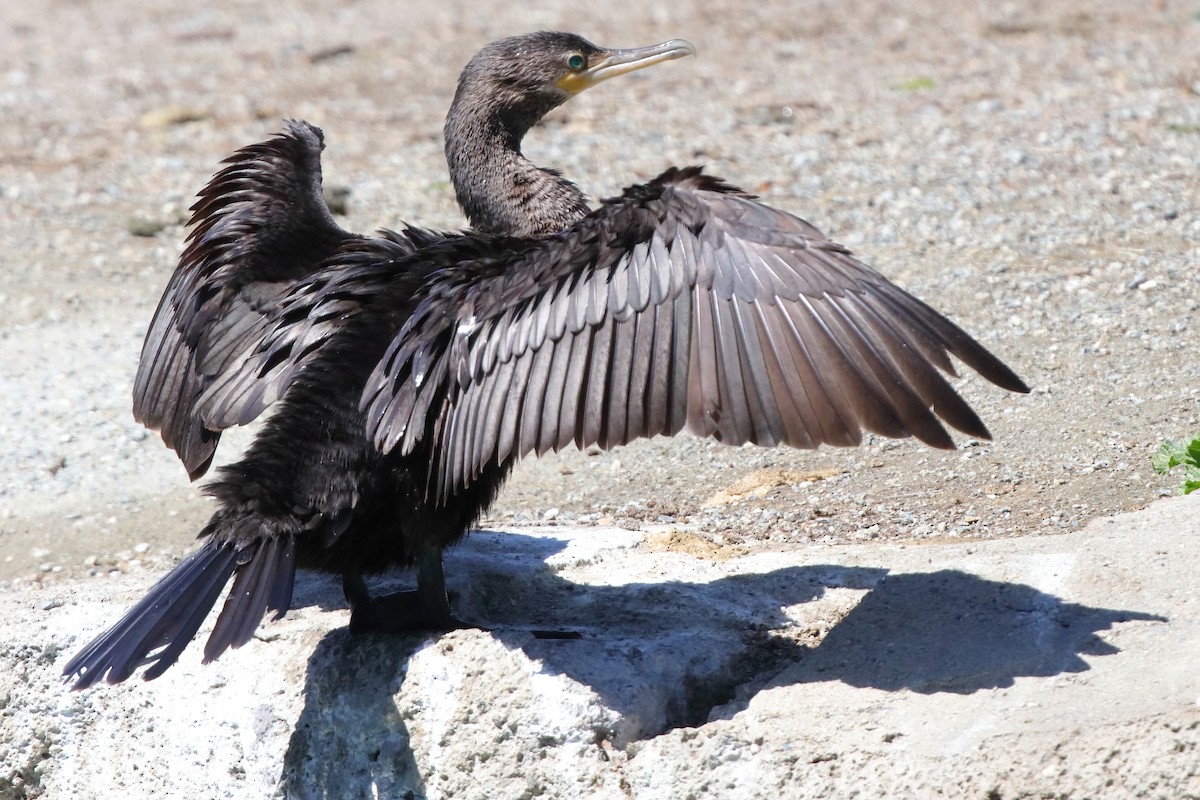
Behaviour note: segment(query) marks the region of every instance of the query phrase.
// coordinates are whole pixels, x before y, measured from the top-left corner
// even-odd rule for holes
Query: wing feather
[[[511,363],[515,364],[510,389],[507,395],[501,420],[501,424],[496,451],[498,461],[503,461],[520,452],[518,442],[521,420],[521,409],[524,404],[524,397],[530,385],[529,376],[533,363],[533,358],[524,358]]]
[[[708,294],[716,333],[715,367],[718,374],[717,383],[720,396],[724,427],[718,431],[718,438],[725,443],[738,444],[753,440],[752,419],[755,411],[747,394],[744,380],[746,369],[742,359],[731,301],[718,297],[715,291]]]
[[[483,465],[492,453],[502,460],[508,454],[500,446],[500,439],[503,428],[508,421],[504,416],[504,412],[510,392],[517,363],[510,360],[499,367],[494,380],[488,381],[490,390],[488,394],[484,412],[480,413],[480,431],[473,457],[476,464]]]
[[[539,443],[536,451],[539,456],[547,452],[558,449],[559,431],[559,419],[570,363],[574,334],[570,334],[565,338],[545,347],[551,353],[541,413]]]
[[[532,362],[526,390],[519,417],[520,433],[518,452],[523,455],[537,451],[541,443],[540,426],[542,415],[542,405],[546,393],[554,347],[544,347],[539,349],[527,351]]]
[[[645,421],[642,435],[650,437],[670,433],[668,421],[670,417],[672,401],[670,391],[673,368],[671,361],[672,355],[672,343],[676,333],[673,302],[657,303],[648,310],[647,328],[653,337],[653,343],[647,356],[643,391]]]
[[[237,369],[245,355],[255,347],[268,327],[280,297],[346,242],[358,237],[336,225],[322,197],[320,154],[324,144],[320,130],[304,122],[288,121],[281,135],[237,151],[203,189],[193,207],[187,244],[150,324],[140,357],[133,393],[134,417],[150,428],[159,430],[165,444],[175,449],[193,479],[206,472],[219,441],[222,426],[206,421],[197,404],[210,383],[227,371]]]
[[[811,393],[820,390],[820,383],[814,380],[805,381],[802,377],[807,367],[807,361],[802,354],[794,351],[800,346],[790,336],[777,305],[757,301],[752,305],[758,320],[754,327],[763,341],[762,350],[771,354],[768,365],[768,377],[787,432],[785,441],[792,446],[804,448],[815,448],[823,441],[830,441],[821,435],[821,423],[818,409],[828,402],[824,395],[814,398]]]
[[[785,441],[785,425],[772,387],[767,353],[763,350],[763,340],[757,325],[758,320],[754,310],[754,302],[734,302],[730,303],[740,351],[742,355],[743,380],[751,410],[752,442],[762,446],[774,446]]]
[[[986,436],[988,430],[942,376],[955,374],[951,354],[1005,389],[1028,391],[1013,372],[961,329],[853,257],[810,225],[693,169],[669,171],[647,185],[631,188],[561,234],[520,245],[502,243],[481,262],[461,261],[435,273],[412,300],[417,310],[399,332],[364,393],[372,437],[383,451],[433,435],[431,452],[442,454],[433,482],[443,498],[490,463],[575,445],[611,447],[642,437],[688,430],[732,444],[856,445],[864,430],[892,437],[914,436],[937,447],[953,447],[942,420],[971,436]],[[453,341],[454,364],[446,365],[447,329],[464,334]],[[420,371],[421,386],[410,385]]]
[[[630,398],[629,391],[635,328],[635,320],[619,320],[614,317],[613,340],[607,372],[608,379],[602,423],[602,432],[597,444],[606,449],[624,443],[626,424],[630,410]]]
[[[598,326],[591,328],[592,345],[589,360],[584,403],[580,413],[575,442],[576,446],[582,448],[600,441],[604,420],[605,403],[607,394],[607,376],[610,365],[610,355],[613,342],[615,321],[610,317],[606,317]]]
[[[582,330],[570,335],[570,353],[568,357],[568,370],[563,383],[562,396],[557,423],[558,434],[553,449],[557,451],[565,447],[575,439],[583,396],[584,382],[588,372],[592,337],[590,331]]]

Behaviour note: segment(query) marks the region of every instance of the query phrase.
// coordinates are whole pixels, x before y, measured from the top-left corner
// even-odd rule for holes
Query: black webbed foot
[[[357,573],[343,574],[343,590],[351,609],[349,628],[352,635],[379,633],[392,634],[419,631],[448,631],[462,629],[490,630],[485,627],[464,622],[453,615],[446,590],[440,552],[432,552],[421,559],[418,569],[418,589],[372,597],[363,578]],[[536,629],[529,631],[535,639],[572,640],[582,638],[578,631]]]
[[[343,576],[343,590],[351,608],[350,631],[353,635],[373,633],[399,633],[417,631],[446,631],[480,627],[463,622],[453,615],[446,592],[440,552],[434,552],[423,557],[418,567],[418,589],[397,592],[373,598],[361,575],[348,573]]]
[[[376,633],[400,633],[418,631],[445,631],[478,627],[461,621],[452,614],[448,602],[441,607],[430,607],[418,589],[397,592],[377,597],[367,597],[365,602],[352,600],[349,628],[352,635]]]

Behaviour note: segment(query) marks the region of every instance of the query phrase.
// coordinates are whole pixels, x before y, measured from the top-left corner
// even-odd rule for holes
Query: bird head
[[[677,39],[643,48],[611,49],[600,47],[575,34],[543,31],[506,38],[489,44],[472,58],[461,75],[455,102],[488,104],[523,133],[549,111],[586,89],[608,79],[663,62],[695,54],[695,48],[686,41]]]

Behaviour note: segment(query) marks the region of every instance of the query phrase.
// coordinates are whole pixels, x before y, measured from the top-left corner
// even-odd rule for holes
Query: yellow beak
[[[557,86],[572,95],[576,94],[605,80],[664,62],[696,54],[694,46],[685,40],[675,39],[663,43],[641,48],[606,50],[593,56],[587,68],[569,72],[557,81]]]

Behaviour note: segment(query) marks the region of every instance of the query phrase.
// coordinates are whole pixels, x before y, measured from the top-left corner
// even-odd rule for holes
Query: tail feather
[[[277,617],[282,615],[290,604],[291,585],[294,574],[294,546],[290,536],[284,542],[278,537],[272,537],[262,543],[252,559],[239,569],[228,597],[205,646],[204,663],[216,660],[226,649],[239,647],[249,641],[269,608],[278,609]],[[286,585],[286,598],[281,588]]]
[[[199,622],[216,601],[213,586],[218,594],[235,567],[235,551],[232,545],[218,545],[210,539],[159,581],[122,619],[77,654],[64,668],[64,675],[75,680],[74,689],[86,688],[107,677],[109,683],[118,683],[129,677],[137,667],[167,658],[167,667],[179,655],[168,651],[179,649],[168,646],[175,641],[187,642],[198,628]],[[151,651],[168,644],[167,650],[151,655]]]
[[[294,540],[271,537],[246,547],[209,538],[204,544],[159,581],[123,618],[84,648],[66,664],[63,674],[76,690],[87,688],[104,679],[112,685],[128,679],[139,667],[150,665],[143,676],[147,681],[159,676],[174,664],[216,602],[232,575],[237,577],[206,649],[206,662],[228,649],[248,642],[269,607],[282,617],[290,604],[295,565]]]
[[[290,607],[293,593],[295,573],[296,543],[294,537],[287,537],[280,559],[277,578],[267,610],[275,611],[273,620],[281,619],[287,612]]]
[[[165,648],[152,656],[144,656],[141,663],[151,664],[143,676],[144,680],[151,680],[163,674],[176,660],[189,643],[212,608],[228,580],[229,571],[219,572],[214,570],[202,581],[190,589],[194,596],[181,623],[168,624],[168,619],[159,624]],[[110,675],[109,682],[114,683],[128,678],[132,672],[132,665],[121,675]]]

